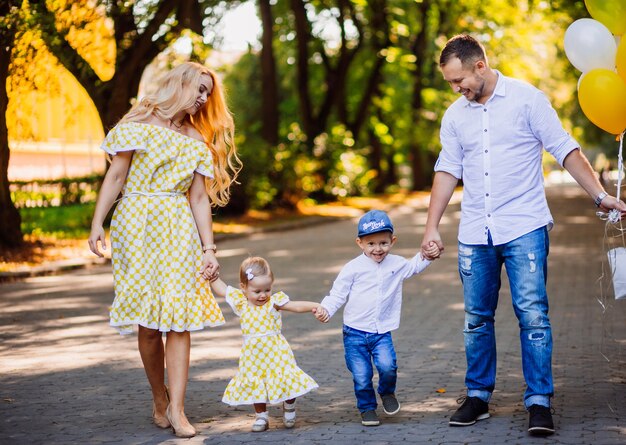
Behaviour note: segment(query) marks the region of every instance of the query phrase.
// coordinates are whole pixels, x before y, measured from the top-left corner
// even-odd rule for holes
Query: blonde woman
[[[218,79],[212,71],[200,64],[188,62],[174,68],[163,77],[155,93],[140,100],[107,135],[101,147],[112,159],[99,194],[88,242],[92,252],[101,257],[106,244],[103,220],[122,192],[111,222],[111,244],[115,297],[110,312],[110,324],[123,334],[132,333],[134,324],[138,326],[138,348],[153,395],[153,421],[160,428],[173,428],[177,437],[192,437],[197,433],[184,414],[184,402],[189,369],[190,331],[224,324],[224,318],[212,294],[207,280],[220,274],[212,228],[211,205],[223,206],[229,201],[229,188],[241,167],[234,142],[234,125]],[[169,387],[165,387],[165,368]]]

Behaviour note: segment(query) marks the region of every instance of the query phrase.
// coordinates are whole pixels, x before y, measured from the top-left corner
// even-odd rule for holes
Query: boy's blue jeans
[[[346,364],[353,377],[354,389],[357,401],[357,407],[361,413],[377,409],[376,395],[373,385],[373,371],[372,360],[379,374],[378,391],[380,395],[395,393],[397,377],[397,370],[396,355],[390,332],[382,334],[365,332],[343,325],[343,335]]]
[[[547,228],[542,227],[503,245],[494,246],[490,236],[488,245],[466,245],[459,242],[459,271],[464,290],[465,318],[464,338],[467,363],[466,382],[468,397],[478,397],[488,402],[495,387],[496,367],[496,348],[494,320],[501,280],[501,270],[504,263],[509,280],[514,311],[519,322],[521,346],[522,367],[527,386],[524,397],[525,408],[536,404],[550,407],[550,398],[553,394],[553,383],[551,367],[552,345],[551,325],[548,316],[548,301],[546,289],[549,242]]]

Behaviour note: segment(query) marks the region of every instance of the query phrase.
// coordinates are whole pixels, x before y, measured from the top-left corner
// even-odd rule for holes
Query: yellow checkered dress
[[[297,366],[293,353],[287,341],[281,333],[281,314],[274,306],[281,306],[289,302],[289,297],[282,292],[274,293],[263,306],[250,305],[241,290],[228,286],[226,300],[239,317],[244,340],[240,356],[238,372],[227,386],[222,401],[230,405],[241,405],[259,403],[279,403],[305,394],[318,387],[317,383]]]
[[[165,332],[172,330],[177,332],[199,330],[207,326],[216,326],[224,323],[223,315],[212,294],[208,283],[198,276],[202,261],[202,247],[188,200],[185,194],[191,185],[194,171],[212,178],[214,174],[212,158],[206,144],[167,128],[149,124],[128,122],[119,124],[109,132],[101,148],[112,155],[122,151],[135,151],[123,190],[123,197],[116,207],[111,224],[111,240],[115,298],[110,309],[110,324],[123,334],[132,333],[134,324]]]

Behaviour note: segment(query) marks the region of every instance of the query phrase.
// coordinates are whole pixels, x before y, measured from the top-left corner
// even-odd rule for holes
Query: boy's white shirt
[[[342,269],[333,284],[330,294],[323,299],[321,304],[332,317],[341,306],[346,304],[344,311],[344,324],[352,328],[371,333],[377,333],[382,334],[398,328],[400,323],[403,280],[421,272],[432,262],[422,258],[419,252],[413,258],[407,259],[401,256],[389,254],[379,263],[362,254],[347,263]]]

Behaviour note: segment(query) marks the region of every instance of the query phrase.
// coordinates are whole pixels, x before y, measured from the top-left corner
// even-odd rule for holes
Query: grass
[[[85,239],[89,236],[91,221],[95,207],[95,203],[89,203],[87,204],[53,207],[24,208],[20,209],[20,214],[22,218],[22,223],[21,228],[24,235],[38,238],[47,237],[60,240],[73,239]]]

